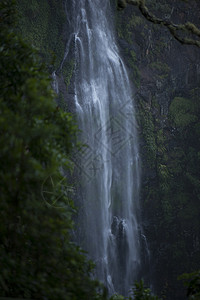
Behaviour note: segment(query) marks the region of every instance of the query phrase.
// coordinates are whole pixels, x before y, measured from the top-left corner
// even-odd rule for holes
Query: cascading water
[[[126,294],[136,278],[140,263],[139,248],[139,239],[137,215],[140,180],[139,155],[138,150],[137,131],[131,85],[128,76],[126,68],[120,56],[115,38],[114,25],[112,21],[112,8],[109,0],[66,0],[66,13],[68,5],[73,6],[73,14],[68,15],[68,21],[73,32],[69,39],[74,41],[76,70],[75,71],[75,103],[79,127],[81,131],[80,138],[82,142],[88,145],[82,152],[78,152],[75,156],[75,162],[79,170],[80,190],[79,194],[81,199],[79,224],[80,230],[79,238],[81,246],[85,249],[96,264],[96,276],[104,282],[112,293],[117,292]],[[69,41],[68,43],[64,59],[65,60],[69,51]]]

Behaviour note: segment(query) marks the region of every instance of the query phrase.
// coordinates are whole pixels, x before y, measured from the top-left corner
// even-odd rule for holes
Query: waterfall
[[[105,283],[111,293],[118,292],[126,295],[136,279],[140,263],[138,219],[137,215],[140,181],[139,155],[137,133],[137,124],[135,116],[133,93],[127,71],[118,49],[116,42],[113,19],[114,12],[109,0],[66,0],[67,21],[72,31],[70,38],[73,42],[75,54],[75,73],[74,84],[75,104],[78,124],[81,131],[79,138],[86,146],[74,155],[74,160],[77,170],[80,187],[79,194],[79,242],[96,264],[96,276]],[[66,48],[65,60],[69,51],[69,42]],[[69,14],[67,7],[71,6]]]

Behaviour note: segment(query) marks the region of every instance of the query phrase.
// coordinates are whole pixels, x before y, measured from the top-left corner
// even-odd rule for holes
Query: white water
[[[80,183],[80,196],[79,239],[82,246],[89,254],[96,264],[96,276],[107,285],[111,293],[117,292],[126,294],[136,278],[140,263],[138,223],[137,218],[140,178],[139,156],[137,134],[137,125],[135,117],[133,93],[126,68],[120,55],[115,37],[114,26],[112,19],[113,11],[108,0],[66,0],[66,7],[67,16],[72,32],[70,38],[74,41],[76,66],[75,75],[75,100],[78,123],[82,132],[80,136],[81,141],[89,146],[81,153],[77,153],[75,160],[79,173],[78,179]],[[66,59],[69,51],[69,44],[68,42],[64,59]],[[69,13],[67,7],[73,6]]]

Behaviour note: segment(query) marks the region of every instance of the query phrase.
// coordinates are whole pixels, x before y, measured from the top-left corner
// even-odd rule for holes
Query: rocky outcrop
[[[137,8],[129,6],[125,10],[118,12],[116,16],[116,23],[119,45],[123,54],[135,87],[135,96],[137,100],[138,121],[140,125],[140,138],[142,162],[141,213],[143,217],[143,228],[151,254],[149,274],[145,274],[141,276],[150,278],[150,282],[154,287],[158,294],[165,294],[168,299],[185,299],[184,291],[177,281],[177,276],[184,272],[188,272],[194,270],[198,261],[196,257],[198,251],[197,247],[193,250],[192,241],[178,231],[184,231],[198,239],[200,224],[196,225],[195,229],[188,225],[186,219],[189,218],[191,223],[195,215],[195,207],[198,197],[194,192],[194,184],[186,188],[186,173],[192,173],[196,180],[199,173],[190,167],[187,156],[190,151],[188,144],[186,133],[193,129],[194,123],[190,123],[187,128],[174,123],[173,118],[177,111],[172,111],[179,99],[190,99],[187,106],[185,100],[180,100],[186,108],[183,114],[186,119],[186,111],[199,98],[200,70],[200,49],[194,46],[182,45],[175,40],[165,28],[150,23],[142,16]],[[182,23],[188,21],[194,22],[198,27],[200,6],[196,0],[186,3],[179,1],[152,1],[147,3],[155,15],[169,18],[176,23]],[[191,140],[190,145],[194,152],[198,152],[197,144]],[[195,255],[192,258],[188,250],[190,246]],[[189,198],[194,200],[194,208],[189,203]],[[194,141],[199,139],[199,134],[195,134]],[[182,200],[176,200],[181,193]],[[195,114],[193,113],[191,118],[195,119]],[[190,209],[191,215],[187,217]]]

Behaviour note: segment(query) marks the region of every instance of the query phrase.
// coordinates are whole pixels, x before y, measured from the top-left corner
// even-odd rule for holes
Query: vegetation
[[[0,115],[1,145],[2,145],[0,158],[1,168],[0,176],[1,182],[1,192],[0,213],[1,221],[0,230],[1,234],[0,255],[1,270],[0,275],[0,297],[7,297],[33,299],[108,299],[106,291],[99,282],[91,278],[93,266],[92,262],[88,261],[81,249],[72,242],[70,234],[73,227],[72,216],[75,212],[75,208],[67,192],[68,183],[64,174],[71,169],[70,152],[76,144],[76,126],[70,114],[65,112],[57,106],[54,100],[55,96],[50,86],[50,80],[48,75],[44,70],[44,66],[39,63],[36,51],[15,33],[15,25],[14,21],[15,9],[12,1],[7,0],[0,3],[1,19],[1,31],[0,64],[2,71],[0,75],[1,83]],[[138,295],[139,299],[149,299],[150,291],[140,284],[136,284],[133,294]],[[126,299],[122,296],[117,295],[110,299]]]
[[[54,100],[55,96],[50,86],[50,79],[44,68],[38,61],[35,51],[15,33],[15,26],[13,21],[15,16],[15,8],[12,1],[6,0],[0,3],[1,16],[0,21],[1,28],[0,37],[1,42],[0,51],[1,83],[0,114],[1,147],[0,162],[1,167],[0,176],[0,188],[1,192],[0,213],[1,222],[0,229],[0,263],[1,267],[0,274],[0,297],[6,297],[36,299],[105,299],[104,290],[97,281],[91,279],[91,275],[93,264],[86,259],[82,252],[71,240],[70,234],[73,224],[71,217],[75,210],[72,202],[69,198],[65,188],[68,184],[63,174],[71,168],[70,152],[76,143],[76,126],[71,116],[57,107]],[[54,179],[48,181],[49,176]]]
[[[140,73],[140,87],[136,89],[135,96],[137,102],[138,120],[140,127],[140,136],[142,163],[142,217],[144,221],[144,230],[151,253],[150,264],[150,270],[147,276],[153,284],[158,294],[167,299],[186,299],[186,292],[177,278],[180,274],[198,269],[200,253],[199,242],[200,224],[198,215],[200,211],[199,200],[199,147],[200,143],[199,128],[199,111],[200,107],[199,78],[196,70],[199,58],[198,47],[183,46],[176,42],[163,26],[158,26],[142,17],[141,11],[133,6],[129,6],[127,0],[127,8],[117,13],[117,30],[128,66],[131,59],[131,52],[134,48],[135,56],[134,64]],[[145,0],[148,9],[161,18],[170,20],[171,16],[176,23],[194,22],[198,19],[193,7],[200,7],[197,1],[184,2],[179,1],[175,2],[162,0],[158,1],[151,1]],[[193,54],[193,60],[190,65],[186,62]],[[134,74],[134,66],[130,67],[130,74]],[[195,282],[197,296],[198,284],[198,277]],[[185,72],[190,79],[185,80]],[[197,297],[193,294],[189,297]]]
[[[199,200],[200,191],[199,154],[200,129],[199,116],[200,103],[199,94],[199,89],[192,90],[188,98],[179,97],[175,97],[171,103],[169,111],[170,113],[168,121],[162,130],[159,120],[152,118],[154,129],[150,131],[149,119],[152,116],[150,111],[145,110],[145,118],[141,119],[143,128],[143,135],[145,139],[145,146],[144,150],[145,163],[150,169],[148,172],[154,176],[149,176],[144,193],[144,207],[151,207],[151,211],[148,210],[148,218],[153,224],[146,229],[150,240],[155,239],[160,243],[159,249],[154,248],[153,255],[155,260],[159,261],[156,271],[161,276],[156,278],[156,282],[167,280],[167,284],[174,282],[178,287],[177,276],[183,272],[192,271],[199,263],[200,248],[199,247],[199,231],[200,225],[198,216],[200,211]],[[152,151],[151,135],[155,142]],[[162,270],[158,268],[164,268],[165,272],[162,279]],[[155,153],[154,160],[148,155]],[[168,297],[171,298],[173,295],[169,293]]]
[[[150,289],[145,287],[144,284],[144,283],[141,279],[141,281],[135,283],[135,284],[131,291],[131,295],[127,298],[122,297],[124,296],[118,295],[114,295],[109,299],[112,300],[147,300],[163,300],[159,298],[158,297],[153,295]]]
[[[200,40],[199,42],[200,35],[200,31],[193,23],[189,22],[187,22],[183,24],[177,24],[173,23],[170,19],[165,17],[165,18],[156,17],[149,9],[146,4],[146,0],[118,0],[118,8],[119,10],[124,9],[127,5],[128,4],[138,7],[139,10],[142,15],[149,21],[154,24],[158,24],[163,26],[167,28],[171,34],[177,40],[182,44],[195,45],[200,48]]]
[[[198,300],[200,297],[200,271],[196,271],[198,272],[186,273],[184,274],[179,277],[180,280],[184,280],[185,282],[185,286],[187,286],[187,295],[189,299],[190,300]]]
[[[135,283],[135,286],[132,291],[133,291],[133,299],[138,300],[162,300],[160,299],[156,296],[152,295],[151,290],[149,288],[145,288],[144,285],[143,281],[142,281]]]
[[[64,7],[62,1],[51,0],[45,1],[30,0],[27,7],[27,0],[16,0],[16,7],[19,15],[17,27],[19,31],[26,40],[35,47],[39,50],[40,55],[42,59],[46,61],[48,68],[53,69],[58,68],[62,60],[63,55],[65,47],[65,38],[64,29],[66,26],[66,17]]]
[[[30,46],[30,42],[39,48],[42,57],[51,51],[53,37],[58,37],[62,30],[59,23],[52,25],[55,30],[49,37],[46,31],[53,16],[50,7],[54,7],[58,14],[60,7],[56,1],[47,2],[38,7],[38,1],[32,0],[28,10],[24,1],[17,1],[19,11],[27,18],[25,26],[24,19],[20,19],[21,25],[16,28],[23,28],[22,34],[29,40],[29,44],[16,34],[15,19],[15,8],[10,0],[5,0],[0,3],[0,41],[1,92],[0,105],[0,141],[1,145],[0,162],[0,190],[1,194],[0,211],[1,222],[0,227],[0,297],[8,297],[34,299],[107,299],[106,290],[91,277],[93,266],[92,262],[88,261],[79,247],[72,242],[71,231],[73,227],[72,216],[76,211],[67,191],[71,188],[65,175],[73,167],[70,158],[71,151],[76,145],[76,126],[71,116],[56,105],[49,77],[39,60],[36,51]],[[146,229],[148,237],[151,241],[157,240],[157,245],[151,248],[153,261],[160,261],[154,266],[158,275],[156,280],[160,286],[165,282],[163,288],[170,299],[175,299],[174,288],[169,282],[176,283],[177,274],[194,270],[199,266],[200,244],[199,240],[200,182],[200,172],[199,168],[200,156],[199,146],[200,142],[200,89],[191,89],[188,94],[174,93],[169,110],[169,118],[159,115],[159,106],[156,98],[152,100],[152,106],[141,101],[140,120],[143,131],[145,166],[149,173],[143,195],[144,206],[148,208],[148,216],[150,223]],[[199,299],[199,272],[182,275],[188,288],[187,293],[189,299]],[[152,295],[149,289],[145,288],[143,282],[135,283],[130,299],[141,300],[157,300],[157,297]],[[140,77],[136,52],[129,48],[130,65],[136,78],[136,86],[140,86]],[[127,38],[131,39],[131,30],[141,25],[146,29],[141,18],[131,19],[128,27],[121,31],[122,39],[127,32]],[[161,63],[158,59],[149,66],[160,76],[165,76],[170,70],[169,66]],[[62,44],[57,48],[54,43],[55,53],[47,56],[48,65],[51,65],[51,58],[56,54],[53,67],[58,67],[60,54],[65,50]],[[67,86],[71,78],[75,62],[68,62],[63,73]],[[35,33],[30,38],[29,29],[34,31],[33,20],[38,22]],[[120,295],[112,295],[111,300],[127,299]],[[158,53],[163,46],[164,41],[158,45],[158,50],[152,54]],[[30,21],[30,29],[26,26]],[[45,9],[47,13],[44,19]]]

